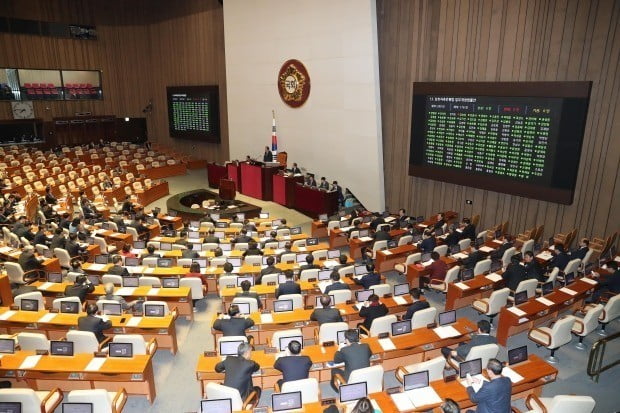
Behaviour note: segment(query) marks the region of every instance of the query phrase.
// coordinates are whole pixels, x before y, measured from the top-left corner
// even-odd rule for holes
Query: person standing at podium
[[[273,155],[269,148],[269,146],[267,146],[266,145],[265,150],[263,157],[263,162],[267,163],[268,162],[273,162]]]

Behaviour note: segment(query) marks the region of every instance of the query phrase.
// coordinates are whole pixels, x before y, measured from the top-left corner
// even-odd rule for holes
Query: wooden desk
[[[167,165],[156,167],[148,167],[140,172],[148,178],[153,179],[159,179],[167,177],[181,175],[185,175],[187,171],[187,166],[183,163],[177,163],[173,165]]]
[[[175,230],[180,230],[183,226],[183,222],[181,218],[182,217],[174,217],[163,214],[159,214],[158,219],[162,225],[172,225]]]
[[[359,239],[349,239],[350,256],[355,259],[361,258],[361,252],[363,247],[370,247],[374,244],[375,240],[367,241],[363,241]],[[408,231],[404,229],[391,229],[390,234],[393,240],[397,240]]]
[[[123,386],[130,395],[144,395],[151,404],[155,400],[156,394],[152,360],[152,355],[137,355],[131,358],[106,358],[106,360],[98,371],[87,371],[87,366],[94,358],[93,354],[87,353],[76,354],[72,357],[52,356],[41,356],[35,367],[27,369],[20,368],[26,357],[36,354],[33,352],[19,351],[14,354],[5,355],[0,366],[0,378],[11,381],[14,387],[28,387],[37,391],[42,390],[50,390],[57,387],[61,390],[66,392],[78,389],[102,389],[115,392]]]
[[[9,306],[14,303],[13,297],[11,292],[10,283],[8,277],[5,272],[0,275],[0,301],[3,306]]]
[[[524,312],[524,315],[518,316],[505,307],[500,310],[498,325],[496,336],[499,344],[506,346],[509,337],[522,331],[525,331],[554,319],[558,318],[561,312],[569,310],[574,310],[582,307],[585,298],[591,294],[596,286],[580,279],[568,286],[568,289],[578,292],[575,296],[561,291],[558,287],[553,292],[544,297],[555,304],[548,307],[544,304],[538,301],[533,297],[526,302],[516,307]]]
[[[407,266],[406,277],[412,289],[413,288],[419,288],[419,278],[422,276],[428,276],[430,272],[429,273],[428,267],[426,267],[421,264],[411,264]],[[451,268],[458,264],[458,260],[451,257],[444,257],[439,258],[450,268]]]
[[[396,264],[406,261],[406,257],[411,254],[418,252],[417,246],[410,244],[400,246],[382,251],[377,251],[375,263],[375,268],[377,272],[382,273],[392,270]]]
[[[485,275],[481,274],[468,281],[462,282],[470,288],[465,289],[461,289],[454,283],[448,284],[448,289],[446,299],[445,311],[448,311],[469,306],[477,299],[490,296],[493,290],[497,289],[504,285],[504,281],[501,280],[494,282]],[[501,271],[497,273],[501,275]]]
[[[134,317],[130,314],[125,314],[121,316],[109,316],[113,328],[105,331],[105,336],[112,336],[120,334],[138,334],[143,335],[146,341],[155,338],[159,348],[169,349],[175,355],[178,348],[176,335],[175,318],[173,314],[163,317]],[[37,312],[27,311],[16,311],[5,320],[0,320],[0,330],[7,334],[15,334],[26,330],[30,332],[40,332],[46,335],[50,340],[60,340],[66,336],[67,331],[77,329],[78,319],[86,313],[75,314],[57,313],[50,321],[40,321],[42,317],[46,316],[51,313],[45,309]],[[7,307],[0,307],[0,316],[11,310]],[[136,326],[128,325],[132,318],[140,320]]]
[[[142,205],[145,206],[165,196],[169,195],[169,185],[167,181],[163,181],[148,188],[144,188],[144,190],[140,191],[135,191],[138,198],[138,202]]]
[[[321,238],[327,237],[328,236],[327,231],[327,224],[321,221],[313,220],[311,224],[311,231],[312,237]]]

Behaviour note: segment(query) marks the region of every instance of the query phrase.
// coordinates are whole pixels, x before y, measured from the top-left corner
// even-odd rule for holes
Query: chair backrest
[[[551,282],[555,283],[556,280],[560,270],[559,269],[558,267],[554,267],[547,277],[546,282]]]
[[[131,343],[133,350],[133,355],[143,355],[147,354],[146,343],[143,335],[139,334],[120,334],[113,337],[112,342],[117,343]]]
[[[421,261],[421,253],[415,253],[407,256],[405,263],[406,266],[413,264],[417,262]]]
[[[122,284],[122,276],[118,275],[110,274],[104,274],[101,278],[102,284],[111,283],[115,285],[116,286],[121,286]]]
[[[427,327],[430,324],[435,322],[437,311],[436,307],[430,307],[425,309],[416,311],[413,316],[411,320],[411,325],[412,329],[423,328]]]
[[[602,313],[604,308],[602,304],[597,304],[597,305],[588,310],[583,319],[584,331],[580,334],[584,336],[597,329],[599,318]]]
[[[446,285],[457,280],[459,272],[460,272],[460,266],[454,266],[447,271],[444,281]]]
[[[290,236],[290,229],[286,228],[282,229],[279,229],[276,231],[277,237],[285,237]]]
[[[293,309],[300,309],[304,307],[304,299],[302,295],[300,294],[284,294],[279,296],[278,300],[292,300],[293,302]]]
[[[408,373],[413,373],[428,370],[429,374],[429,381],[439,380],[443,378],[443,371],[446,363],[446,359],[442,355],[426,361],[413,364],[405,367]]]
[[[481,358],[483,369],[487,364],[490,358],[495,358],[499,352],[499,346],[496,344],[486,344],[472,347],[469,352],[467,356],[466,361],[473,360],[479,358]]]
[[[198,300],[204,298],[204,294],[202,286],[202,282],[201,279],[194,277],[188,278],[181,278],[179,282],[179,287],[189,287],[191,294],[191,300]]]
[[[302,331],[299,327],[298,329],[276,330],[273,334],[271,338],[271,346],[279,349],[280,338],[304,336],[303,335]]]
[[[4,402],[21,403],[21,412],[41,412],[41,401],[33,389],[25,388],[10,388],[8,389],[0,389],[0,400]]]
[[[348,323],[344,322],[335,322],[331,323],[325,323],[319,326],[319,342],[320,344],[328,341],[332,341],[337,342],[337,332],[347,330],[349,329]]]
[[[376,252],[377,251],[382,250],[387,248],[387,240],[379,240],[381,241],[376,241],[373,245],[373,249],[372,247],[373,253],[373,257]]]
[[[590,413],[593,411],[596,404],[595,400],[591,396],[568,395],[555,395],[546,407],[548,413]]]
[[[139,285],[142,286],[161,287],[161,282],[159,278],[154,276],[141,276],[139,279]]]
[[[320,398],[319,384],[317,378],[307,378],[298,380],[284,382],[281,388],[281,393],[295,392],[300,391],[302,398],[302,403],[304,404],[318,402]]]
[[[384,371],[383,366],[379,365],[375,365],[369,367],[358,369],[351,371],[347,384],[366,382],[367,384],[367,392],[370,393],[383,392],[383,379]]]
[[[318,277],[319,269],[307,269],[300,272],[300,281],[307,281],[312,278],[317,279],[318,279]]]
[[[522,291],[527,291],[527,294],[529,298],[531,298],[535,296],[536,290],[538,283],[537,279],[528,279],[520,282],[515,291],[515,294]]]
[[[113,395],[112,398],[106,389],[90,389],[88,390],[72,390],[67,396],[67,402],[74,403],[93,403],[93,413],[108,413],[113,412],[112,405]]]
[[[551,349],[557,348],[561,346],[570,342],[572,338],[571,332],[574,322],[575,316],[566,316],[556,321],[552,328],[551,333],[551,340],[550,345],[547,347]]]
[[[474,275],[479,275],[488,272],[490,269],[491,264],[492,260],[487,258],[487,259],[482,260],[477,262],[474,267]]]
[[[233,304],[238,303],[249,303],[250,305],[250,312],[253,312],[258,311],[258,304],[256,298],[250,297],[235,297],[232,301]]]
[[[345,303],[352,298],[352,294],[351,290],[347,290],[343,289],[344,290],[335,290],[330,292],[329,295],[333,295],[334,297],[334,304],[338,304]]]
[[[209,382],[206,386],[206,393],[207,399],[232,399],[232,411],[239,411],[243,410],[243,402],[240,395],[239,391],[235,388],[230,387],[215,383],[216,382]]]
[[[327,227],[328,236],[331,232],[331,230],[335,229],[336,228],[340,228],[340,221],[329,221]]]
[[[168,315],[170,312],[169,306],[167,301],[165,301],[149,300],[144,303],[144,305],[150,305],[148,304],[155,305],[159,305],[163,306],[164,310],[164,315]]]
[[[44,302],[43,297],[41,292],[35,291],[34,292],[30,292],[18,295],[14,298],[14,304],[17,305],[21,310],[21,303],[22,299],[38,300],[38,309],[40,310],[44,310]]]
[[[470,247],[471,243],[471,239],[470,238],[467,238],[463,239],[458,242],[459,248],[461,251],[466,249]]]
[[[435,247],[433,250],[433,251],[438,253],[440,256],[444,256],[447,254],[448,250],[448,245],[447,245],[443,244],[445,245],[440,245]]]
[[[74,342],[74,353],[92,353],[98,351],[99,345],[98,341],[94,333],[89,331],[83,331],[71,330],[67,332],[66,337],[67,341],[71,341]]]
[[[61,298],[58,298],[53,300],[52,304],[52,308],[55,310],[60,310],[62,301],[63,302],[77,302],[81,307],[81,302],[79,297],[65,297]]]
[[[26,351],[49,350],[50,344],[45,334],[38,333],[21,332],[17,334],[17,341],[19,345],[21,350]]]
[[[488,305],[489,303],[489,308],[487,312],[488,315],[493,315],[498,314],[501,310],[501,308],[505,307],[507,303],[508,297],[510,293],[510,288],[504,288],[499,290],[494,291],[489,298]],[[536,284],[534,284],[535,289]],[[529,297],[529,291],[528,294]]]
[[[152,267],[156,267],[157,265],[158,258],[156,257],[147,257],[142,259],[142,265],[145,266]]]
[[[516,249],[515,247],[511,247],[506,250],[502,256],[502,264],[505,268],[506,267],[510,264],[511,260],[511,257],[516,253]]]
[[[535,241],[534,239],[530,239],[526,241],[525,241],[521,249],[521,253],[524,254],[528,251],[531,252],[533,252]]]
[[[132,235],[132,237],[133,241],[137,241],[139,237],[139,235],[136,229],[132,227],[128,226],[126,226],[126,233]]]
[[[392,293],[391,292],[392,288],[390,284],[384,284],[386,283],[382,284],[378,284],[370,287],[370,290],[373,290],[374,294],[379,295],[377,296],[382,297],[386,294]]]
[[[389,314],[384,316],[376,318],[372,321],[372,324],[370,330],[370,336],[373,337],[380,335],[382,333],[391,333],[391,324],[397,321],[397,316],[393,314]]]
[[[177,266],[184,267],[190,267],[192,263],[192,258],[180,258],[178,259],[177,260]]]
[[[286,253],[281,256],[281,263],[285,263],[290,262],[288,261],[295,262],[296,260],[296,254],[294,253]]]
[[[295,240],[292,245],[292,247],[305,247],[306,245],[306,240],[304,239],[300,239],[302,240]]]
[[[584,266],[588,264],[589,263],[594,252],[594,249],[590,248],[589,248],[584,257],[582,261],[582,263]]]
[[[232,275],[230,276],[222,276],[218,278],[218,287],[220,290],[224,288],[227,288],[227,286],[231,285],[234,287],[238,286],[237,285],[237,276]],[[264,280],[266,276],[264,276],[263,279]],[[266,281],[263,281],[265,283],[266,285]]]
[[[275,282],[277,285],[278,281],[279,274],[267,274],[262,277],[262,281],[261,281],[263,285],[269,285],[269,283]]]
[[[610,298],[604,308],[604,311],[599,319],[600,322],[604,323],[608,323],[612,321],[620,316],[620,293]]]
[[[317,250],[312,252],[312,256],[313,256],[315,261],[327,259],[328,257],[328,251],[325,249],[321,250]]]
[[[343,267],[337,270],[341,278],[346,276],[348,274],[354,274],[354,266],[352,265],[348,265],[350,266]]]
[[[576,275],[580,265],[581,265],[581,259],[577,258],[576,259],[570,260],[567,264],[564,270],[565,275],[566,274],[573,273]]]
[[[244,260],[244,264],[248,265],[261,264],[262,264],[262,258],[264,258],[260,255],[248,255],[250,256],[246,256]]]
[[[10,284],[26,284],[23,278],[24,274],[23,270],[19,264],[14,262],[8,262],[7,260],[4,264],[9,280]],[[2,227],[5,228],[7,227]]]
[[[248,249],[249,248],[249,244],[247,243],[236,243],[234,247],[234,250],[240,250],[244,251]]]

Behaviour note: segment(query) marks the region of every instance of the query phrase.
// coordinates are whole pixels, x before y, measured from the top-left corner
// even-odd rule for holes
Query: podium
[[[228,175],[227,167],[225,166],[219,165],[215,163],[207,163],[207,167],[208,181],[210,187],[215,188],[219,188],[221,178],[222,179],[226,179]]]
[[[335,191],[327,192],[314,187],[310,187],[299,184],[295,184],[295,191],[294,208],[315,218],[322,214],[333,215],[338,209],[338,193]]]
[[[242,185],[240,167],[239,163],[235,162],[230,162],[226,164],[226,166],[228,179],[232,180],[236,186],[236,190],[242,192]]]
[[[303,183],[303,176],[286,176],[277,174],[273,176],[273,201],[281,205],[291,208],[294,206],[295,198],[295,187],[297,183]]]
[[[219,185],[219,195],[221,199],[226,200],[234,200],[236,196],[236,186],[233,180],[226,179],[222,179]]]
[[[273,177],[281,168],[281,166],[265,166],[261,164],[255,164],[243,163],[240,165],[241,171],[241,180],[242,184],[241,189],[242,194],[255,198],[267,201],[273,201]]]

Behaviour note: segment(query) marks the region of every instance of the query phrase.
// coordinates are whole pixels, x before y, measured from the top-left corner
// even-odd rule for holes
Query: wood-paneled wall
[[[545,237],[577,227],[579,236],[601,236],[620,229],[616,213],[620,212],[620,79],[620,2],[612,0],[377,0],[377,5],[386,199],[386,206],[392,210],[402,207],[417,215],[427,215],[442,210],[456,209],[463,217],[481,213],[480,229],[506,220],[510,221],[509,232],[518,233],[537,224],[545,224]],[[593,82],[591,98],[573,205],[562,205],[408,176],[408,160],[411,120],[412,83],[418,81],[561,81],[566,80],[587,80]],[[466,205],[466,199],[473,200],[473,205]]]
[[[91,111],[95,116],[113,114],[121,117],[145,117],[142,111],[152,98],[153,110],[146,115],[150,139],[197,157],[212,160],[228,160],[228,138],[222,6],[215,0],[175,2],[174,7],[167,0],[104,1],[79,0],[5,0],[3,4],[2,14],[10,17],[69,23],[97,25],[98,39],[91,41],[0,33],[0,67],[91,69],[102,70],[103,101],[35,101],[35,115],[48,121],[55,117],[72,116],[77,112]],[[220,84],[222,141],[220,145],[169,138],[167,116],[166,85],[198,85],[203,84]],[[0,119],[11,119],[11,107],[9,102],[0,102]]]

